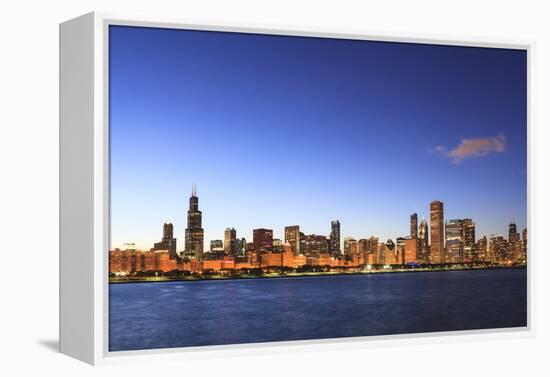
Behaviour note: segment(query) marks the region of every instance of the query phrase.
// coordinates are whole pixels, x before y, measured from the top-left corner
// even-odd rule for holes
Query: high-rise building
[[[464,219],[463,222],[464,242],[463,246],[464,260],[471,262],[475,260],[476,247],[475,228],[475,223],[470,219]]]
[[[404,238],[404,253],[403,262],[404,264],[415,263],[417,262],[418,239],[409,237]]]
[[[358,241],[351,237],[345,237],[344,240],[344,254],[347,256],[358,254]]]
[[[247,243],[245,238],[240,238],[238,241],[237,256],[242,257],[243,257],[246,255],[247,247]]]
[[[153,250],[168,250],[170,258],[174,259],[177,257],[176,244],[176,238],[173,237],[173,227],[172,223],[164,223],[163,228],[163,236],[161,241],[154,244]]]
[[[253,243],[254,251],[259,252],[271,252],[273,248],[273,229],[258,228],[253,230]]]
[[[486,236],[484,236],[478,240],[476,244],[476,253],[474,259],[475,261],[480,262],[491,262],[491,257],[488,248],[488,241]]]
[[[430,259],[431,263],[439,264],[440,263],[445,263],[444,227],[444,206],[442,201],[434,201],[430,203]]]
[[[522,251],[524,260],[528,259],[527,258],[527,229],[525,228],[522,232]]]
[[[286,243],[290,244],[292,251],[294,255],[298,255],[302,253],[300,247],[300,230],[299,225],[294,225],[292,226],[286,226],[285,229],[285,233],[284,237],[285,243]]]
[[[523,259],[522,257],[523,246],[521,240],[520,235],[517,231],[516,223],[510,223],[509,226],[508,244],[509,250],[509,260],[519,261]]]
[[[224,253],[228,255],[234,256],[236,253],[236,230],[233,228],[229,228],[229,227],[225,229],[224,234],[224,240],[223,245]]]
[[[193,184],[192,193],[189,202],[189,209],[187,213],[187,227],[185,231],[185,254],[194,258],[199,258],[202,256],[204,248],[204,230],[202,227],[202,213],[199,209],[199,200],[196,193],[196,186]]]
[[[303,254],[308,255],[315,253],[316,254],[325,254],[329,252],[329,241],[326,236],[313,234],[305,235],[305,238],[302,251]]]
[[[330,252],[333,256],[342,254],[340,245],[341,229],[340,222],[337,220],[331,222],[330,243]]]
[[[507,240],[503,237],[499,235],[500,236],[492,236],[489,241],[489,253],[491,258],[491,262],[496,263],[505,263],[508,259],[508,244]]]
[[[405,242],[406,238],[404,237],[400,237],[396,238],[396,247],[395,245],[396,251],[397,263],[402,264],[404,264],[405,256]]]
[[[510,223],[509,226],[509,233],[508,242],[515,242],[520,241],[520,234],[517,232],[517,228],[515,223]]]
[[[413,213],[410,217],[410,237],[413,238],[417,238],[418,236],[418,217],[417,213]]]
[[[455,219],[451,220],[447,220],[445,223],[445,235],[446,257],[446,263],[462,263],[464,258],[464,224],[463,220],[459,219]]]
[[[284,250],[284,244],[282,240],[277,238],[274,238],[273,240],[273,244],[272,251],[275,252],[283,252]]]
[[[418,235],[418,252],[417,259],[425,263],[429,263],[429,243],[428,226],[426,220],[423,218],[420,223]]]

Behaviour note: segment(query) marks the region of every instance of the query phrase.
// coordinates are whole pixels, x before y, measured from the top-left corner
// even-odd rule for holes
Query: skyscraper
[[[254,251],[259,252],[271,252],[273,247],[273,229],[258,228],[253,230],[253,243]]]
[[[285,235],[284,239],[286,245],[286,243],[290,244],[292,251],[294,255],[298,255],[301,254],[300,241],[300,230],[298,225],[294,225],[292,226],[286,226],[285,229]]]
[[[417,213],[413,213],[410,217],[410,237],[413,238],[417,238],[418,236],[418,218]]]
[[[520,241],[520,234],[517,232],[517,228],[515,223],[510,223],[509,226],[509,233],[508,242],[515,242]]]
[[[429,243],[428,226],[426,220],[423,218],[420,223],[418,235],[418,254],[417,259],[425,263],[429,263]]]
[[[523,257],[526,261],[527,257],[527,230],[525,227],[522,232],[522,251]]]
[[[509,259],[518,261],[522,259],[522,254],[523,246],[521,240],[520,235],[517,231],[516,224],[512,222],[509,224],[508,247],[509,245]]]
[[[476,248],[475,227],[475,223],[470,219],[463,219],[464,243],[464,259],[468,261],[474,261],[475,259]]]
[[[430,259],[431,263],[445,263],[444,226],[444,206],[442,201],[434,201],[430,203]]]
[[[189,209],[187,213],[187,227],[185,231],[185,251],[186,255],[196,258],[200,258],[202,256],[204,245],[204,231],[202,227],[202,213],[199,208],[198,198],[196,194],[196,186],[193,184],[192,194],[189,200]]]
[[[223,242],[224,253],[229,254],[227,255],[232,255],[236,254],[236,230],[233,228],[226,228],[224,234],[224,244]]]
[[[463,262],[464,256],[464,221],[460,219],[454,219],[452,220],[447,220],[445,223],[445,236],[446,258],[446,263],[459,263]]]
[[[176,244],[176,238],[173,237],[173,227],[172,223],[164,223],[163,228],[163,236],[161,242],[155,243],[153,249],[156,250],[169,250],[169,255],[172,259],[177,257]]]
[[[340,240],[340,235],[341,233],[340,222],[337,220],[331,222],[330,244],[330,253],[333,255],[341,255]]]

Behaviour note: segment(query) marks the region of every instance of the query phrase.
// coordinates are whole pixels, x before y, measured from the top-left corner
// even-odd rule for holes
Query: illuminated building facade
[[[464,247],[464,233],[463,220],[457,219],[447,220],[445,223],[445,233],[446,255],[446,263],[460,263],[463,261]]]
[[[300,228],[297,224],[292,226],[287,226],[285,227],[284,238],[285,243],[289,243],[291,246],[292,251],[294,255],[298,255],[301,254],[300,245],[301,247],[300,236]]]
[[[423,262],[428,263],[430,262],[429,253],[429,239],[428,226],[426,220],[422,219],[419,227],[418,236],[418,254],[417,258]]]
[[[330,243],[330,252],[333,256],[337,256],[342,254],[340,245],[341,239],[341,226],[339,221],[337,220],[331,222]]]
[[[273,230],[264,228],[253,229],[253,245],[254,251],[261,252],[271,252],[273,248]]]
[[[176,243],[176,238],[173,237],[173,227],[172,223],[164,223],[163,228],[163,236],[161,242],[155,243],[153,249],[156,250],[169,250],[170,256],[171,258],[175,259],[177,258]]]
[[[442,201],[434,201],[430,203],[430,262],[436,264],[445,263],[445,255],[444,232],[444,206]]]
[[[196,194],[196,186],[193,184],[192,194],[189,200],[189,209],[187,213],[187,227],[185,231],[185,255],[195,258],[199,258],[202,256],[204,248],[204,231],[202,227],[202,213],[199,209],[199,200]]]

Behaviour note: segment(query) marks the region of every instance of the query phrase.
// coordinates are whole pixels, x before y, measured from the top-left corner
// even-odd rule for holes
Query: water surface
[[[525,269],[508,269],[417,273],[398,273],[363,275],[348,275],[270,279],[199,281],[154,283],[111,284],[109,288],[110,296],[110,351],[294,340],[411,333],[527,326],[527,281]]]

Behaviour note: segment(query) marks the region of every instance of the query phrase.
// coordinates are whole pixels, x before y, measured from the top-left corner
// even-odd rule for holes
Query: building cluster
[[[304,234],[298,225],[285,226],[284,241],[273,237],[273,230],[265,228],[254,229],[252,242],[247,242],[245,238],[238,238],[235,228],[226,228],[223,239],[210,240],[209,250],[204,251],[204,231],[202,227],[202,213],[199,209],[196,187],[194,185],[187,214],[187,227],[185,231],[185,251],[177,252],[172,223],[165,223],[163,227],[163,238],[147,251],[137,250],[133,244],[128,244],[122,249],[111,250],[109,254],[109,271],[113,274],[159,271],[165,272],[176,271],[193,273],[224,272],[260,269],[264,271],[294,269],[308,267],[321,268],[325,271],[336,270],[355,270],[393,265],[488,263],[493,264],[510,264],[525,263],[527,256],[527,229],[519,234],[513,221],[509,227],[508,239],[498,235],[476,239],[475,224],[471,219],[460,219],[444,220],[444,207],[441,201],[430,202],[430,214],[429,227],[425,218],[418,224],[418,214],[410,215],[410,232],[408,236],[382,242],[375,236],[357,240],[352,237],[345,237],[341,248],[341,226],[338,220],[332,221],[329,235]]]

